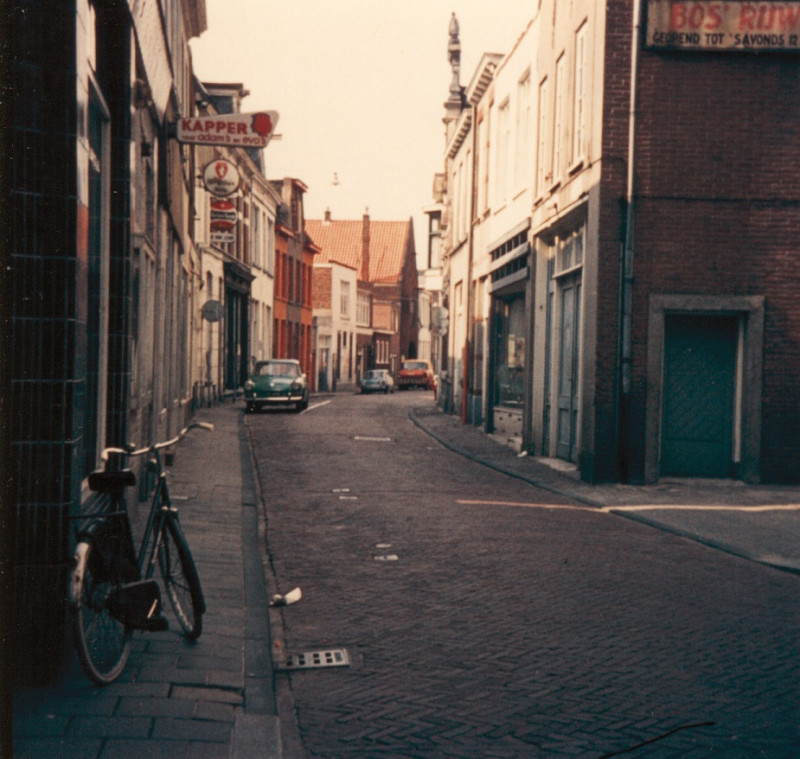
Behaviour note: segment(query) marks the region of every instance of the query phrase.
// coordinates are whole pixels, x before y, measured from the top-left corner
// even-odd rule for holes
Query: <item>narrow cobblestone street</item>
[[[498,473],[453,454],[408,421],[408,409],[430,401],[410,392],[385,398],[342,396],[315,404],[303,415],[273,413],[246,417],[267,512],[268,544],[276,585],[284,592],[299,585],[303,600],[281,610],[274,642],[276,658],[317,651],[346,651],[351,665],[277,671],[285,757],[609,757],[639,747],[631,756],[686,757],[792,757],[798,752],[798,578],[617,516]]]

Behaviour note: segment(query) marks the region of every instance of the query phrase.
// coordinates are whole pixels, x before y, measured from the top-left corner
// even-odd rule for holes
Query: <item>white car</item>
[[[361,393],[380,392],[387,394],[394,391],[394,381],[389,371],[385,369],[373,369],[367,371],[361,380],[360,387]]]

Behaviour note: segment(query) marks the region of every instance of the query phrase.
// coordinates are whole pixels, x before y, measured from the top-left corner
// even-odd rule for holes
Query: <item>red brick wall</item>
[[[762,474],[765,480],[796,479],[800,476],[800,406],[797,389],[800,384],[800,278],[797,271],[800,224],[800,172],[797,159],[800,143],[800,58],[770,54],[658,53],[645,51],[642,55],[636,146],[636,202],[634,342],[635,405],[643,410],[646,365],[647,301],[649,293],[687,293],[766,296],[763,391]]]
[[[312,298],[313,308],[322,309],[331,309],[332,287],[332,268],[328,268],[314,267],[312,273]]]

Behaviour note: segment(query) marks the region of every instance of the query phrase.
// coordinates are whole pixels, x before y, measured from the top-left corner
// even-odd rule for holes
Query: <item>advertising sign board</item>
[[[238,214],[234,205],[230,201],[220,198],[215,198],[211,201],[210,212],[210,225],[211,231],[224,231],[228,232],[232,231],[238,219]]]
[[[744,2],[733,0],[692,0],[688,2],[681,0],[647,0],[647,46],[653,48],[718,51],[800,51],[800,4],[794,0],[783,2]]]
[[[205,188],[208,192],[217,197],[225,197],[234,194],[239,186],[240,179],[239,172],[235,164],[229,161],[222,159],[218,159],[208,163],[204,168],[203,173],[203,179]]]
[[[182,143],[247,147],[265,147],[273,134],[279,115],[276,111],[263,111],[255,113],[244,113],[223,115],[192,116],[179,119],[177,123],[177,140]]]

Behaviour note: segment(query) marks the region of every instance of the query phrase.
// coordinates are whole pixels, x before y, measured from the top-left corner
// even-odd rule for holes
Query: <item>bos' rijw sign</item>
[[[263,111],[256,113],[187,117],[179,119],[177,123],[177,140],[184,143],[224,146],[253,147],[265,147],[272,136],[279,117],[277,111]]]
[[[800,2],[745,2],[730,0],[681,1],[677,0],[647,0],[647,45],[652,48],[703,50],[778,51],[800,51]]]

